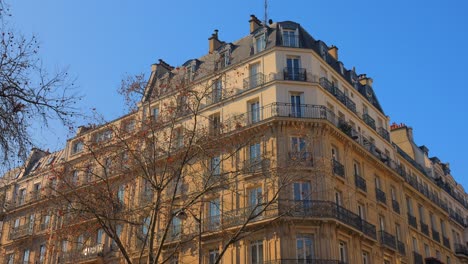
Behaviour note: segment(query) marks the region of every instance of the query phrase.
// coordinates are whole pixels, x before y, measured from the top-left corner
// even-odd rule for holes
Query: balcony
[[[13,240],[18,239],[23,237],[32,235],[33,233],[33,227],[30,223],[26,223],[17,227],[12,228],[9,235],[10,240]]]
[[[328,218],[335,219],[346,225],[358,230],[367,236],[376,239],[376,230],[375,226],[362,219],[358,215],[335,203],[329,201],[307,200],[280,200],[280,214],[289,215],[296,217],[307,218],[307,217],[318,218]]]
[[[348,109],[355,113],[357,113],[356,109],[356,105],[349,97],[345,96],[345,104]]]
[[[432,257],[428,258],[425,258],[425,264],[444,264],[443,262],[436,258]]]
[[[307,79],[306,69],[304,68],[297,68],[285,67],[283,71],[283,76],[284,80],[297,81],[306,81]]]
[[[396,250],[396,240],[395,236],[391,235],[391,234],[386,232],[382,230],[379,232],[380,236],[380,242],[382,245],[394,250]]]
[[[423,263],[423,259],[422,255],[421,255],[417,252],[413,251],[413,256],[414,264],[425,264]]]
[[[407,214],[408,218],[408,224],[413,227],[417,229],[417,222],[416,217],[412,215],[409,213]]]
[[[432,228],[432,236],[433,240],[434,240],[440,243],[440,236],[439,232]]]
[[[309,258],[307,259],[283,259],[264,261],[261,263],[265,264],[346,264],[348,263],[337,260],[327,259],[321,259]]]
[[[333,173],[343,178],[345,177],[345,172],[344,165],[343,165],[338,161],[334,159],[332,159]]]
[[[429,230],[428,225],[421,221],[420,222],[420,228],[422,233],[428,236],[429,236]]]
[[[272,204],[267,208],[261,204],[249,206],[228,211],[223,213],[222,222],[221,224],[223,228],[227,228],[242,225],[245,223],[253,223],[274,217],[278,215],[277,206]]]
[[[402,255],[406,255],[406,253],[405,244],[403,242],[399,241],[397,241],[397,245],[398,253]]]
[[[368,125],[375,130],[376,130],[375,120],[371,117],[370,116],[370,115],[366,113],[365,112],[362,116],[363,121]]]
[[[385,192],[378,188],[375,189],[376,194],[376,198],[378,202],[380,202],[384,204],[386,204],[386,196]]]
[[[203,225],[203,231],[212,232],[220,230],[221,226],[221,215],[215,215],[204,218],[202,221]]]
[[[399,214],[400,214],[400,209],[399,202],[395,200],[392,199],[392,205],[393,211]]]
[[[463,255],[467,257],[468,257],[468,249],[466,245],[464,245],[456,243],[457,244],[454,244],[455,249],[455,253],[458,255]]]
[[[249,159],[244,161],[243,164],[243,171],[246,173],[252,173],[261,172],[266,169],[268,165],[268,161],[267,159],[263,159],[259,157],[253,157]]]
[[[355,174],[355,186],[359,189],[360,189],[365,192],[367,191],[366,180],[357,174]]]
[[[289,158],[290,164],[288,164],[294,166],[298,165],[312,167],[313,165],[313,159],[312,152],[294,151],[296,152],[289,152]]]
[[[448,248],[450,249],[451,248],[450,246],[450,242],[449,238],[448,238],[444,236],[442,236],[443,245]]]
[[[379,127],[377,130],[378,134],[383,138],[389,142],[390,142],[390,135],[388,131],[384,128],[383,127]]]
[[[94,244],[96,245],[83,247],[82,248],[67,252],[63,252],[61,258],[61,262],[68,263],[74,263],[86,261],[89,261],[103,256],[104,252],[104,245],[102,244]]]
[[[243,79],[243,89],[246,90],[252,89],[258,86],[260,86],[264,84],[266,79],[264,74],[262,73],[258,73]]]

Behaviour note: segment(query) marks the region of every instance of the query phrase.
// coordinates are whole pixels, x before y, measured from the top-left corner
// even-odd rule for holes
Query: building
[[[1,188],[4,206],[1,229],[1,252],[5,263],[124,263],[124,259],[147,263],[148,247],[159,263],[217,263],[218,259],[223,263],[311,263],[319,264],[368,263],[468,263],[467,233],[467,194],[451,175],[449,165],[430,155],[427,147],[416,145],[411,128],[403,124],[390,124],[372,88],[372,79],[347,68],[339,59],[338,48],[315,39],[297,23],[288,21],[263,25],[255,16],[251,16],[249,35],[233,43],[221,42],[217,30],[209,37],[209,53],[175,68],[161,60],[154,65],[138,110],[106,124],[80,128],[76,136],[68,140],[66,148],[53,154],[34,149],[27,163],[4,176]]]

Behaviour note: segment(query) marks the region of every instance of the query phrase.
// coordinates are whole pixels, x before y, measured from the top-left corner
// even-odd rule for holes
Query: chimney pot
[[[338,48],[336,46],[332,45],[331,45],[328,50],[328,53],[336,60],[338,60]]]

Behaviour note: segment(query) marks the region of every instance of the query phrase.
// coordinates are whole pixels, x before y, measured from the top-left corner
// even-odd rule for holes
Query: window
[[[437,226],[435,217],[433,213],[431,212],[428,214],[430,215],[431,227],[435,232],[437,230]]]
[[[385,231],[386,230],[385,225],[385,220],[384,216],[380,215],[379,216],[379,223],[380,229],[381,231]]]
[[[266,48],[266,38],[265,34],[261,34],[261,35],[255,37],[255,48],[254,52],[257,53],[261,52],[262,51]]]
[[[305,75],[301,68],[301,66],[300,57],[293,56],[289,56],[286,60],[286,68],[284,78],[285,80],[289,80],[304,81],[305,79]]]
[[[208,212],[209,220],[209,224],[214,227],[218,227],[220,224],[220,201],[218,197],[217,199],[211,200],[209,203]]]
[[[296,182],[294,183],[293,184],[293,193],[294,197],[293,197],[295,201],[299,201],[310,200],[311,198],[311,187],[310,182]]]
[[[256,123],[260,121],[260,105],[258,100],[249,103],[249,107],[250,115],[249,114],[250,119],[250,123]]]
[[[122,234],[123,228],[123,226],[119,224],[120,225],[116,225],[116,234],[119,239],[120,239]],[[115,247],[117,246],[117,243],[114,241],[116,240],[115,238],[112,242],[112,246]]]
[[[210,134],[213,135],[219,135],[221,132],[221,122],[220,113],[216,113],[210,116]]]
[[[71,182],[74,186],[75,185],[79,182],[79,174],[78,170],[74,170],[72,174],[72,177]]]
[[[7,254],[6,259],[6,264],[14,264],[14,260],[15,258],[14,253],[9,253],[11,254]]]
[[[260,143],[256,143],[251,145],[250,144],[249,151],[249,158],[251,162],[259,162],[261,156],[261,152]]]
[[[292,47],[299,47],[299,40],[295,30],[283,30],[283,35],[282,33],[283,41],[283,46]]]
[[[120,203],[122,204],[124,203],[125,191],[125,185],[120,185],[118,189],[117,197]]]
[[[229,51],[226,51],[220,54],[219,65],[218,69],[220,69],[224,68],[230,64],[230,56]]]
[[[360,218],[364,220],[366,219],[365,206],[363,204],[359,203],[358,204],[357,208],[358,210],[358,214]]]
[[[180,235],[182,231],[182,227],[181,220],[179,217],[173,217],[171,223],[171,234],[172,238],[178,238]]]
[[[43,230],[47,228],[48,228],[50,221],[50,215],[48,214],[42,217],[41,229]]]
[[[179,262],[179,257],[178,253],[174,253],[170,258],[169,263],[172,264],[178,264]]]
[[[68,252],[68,241],[66,240],[62,240],[61,247],[62,252]]]
[[[209,250],[209,264],[213,264],[217,262],[216,261],[219,257],[219,250],[217,249],[211,249],[213,250]]]
[[[263,196],[262,198],[262,187],[257,187],[249,190],[248,191],[249,199],[248,203],[249,202],[248,206],[253,210],[253,214],[255,215],[260,214],[260,213],[262,210]]]
[[[104,244],[104,231],[101,227],[100,229],[98,229],[96,237],[96,244],[102,244],[100,245]]]
[[[44,244],[42,244],[41,246],[40,244],[39,251],[39,263],[44,263],[45,259],[46,248]]]
[[[307,152],[305,152],[306,148],[306,142],[304,138],[300,137],[291,137],[291,151],[290,158],[294,160],[298,160],[298,159],[302,160],[306,160],[307,158]]]
[[[382,189],[381,186],[381,181],[379,177],[377,175],[375,178],[375,186],[376,188],[381,190]]]
[[[296,239],[296,253],[298,262],[296,263],[310,263],[314,258],[313,238],[312,236],[304,235],[299,235]]]
[[[413,208],[411,199],[410,197],[406,197],[406,201],[408,213],[409,214],[412,216],[414,216],[413,212]]]
[[[109,129],[97,133],[95,137],[95,141],[98,142],[103,142],[111,139],[112,137],[112,131]]]
[[[339,260],[342,262],[347,262],[347,246],[345,242],[341,241],[339,243]]]
[[[218,79],[214,81],[212,88],[211,100],[213,104],[214,103],[219,102],[222,98],[222,88],[223,90],[222,80],[220,79]]]
[[[427,258],[431,257],[430,256],[430,249],[428,245],[426,244],[424,244],[425,256]]]
[[[148,234],[151,220],[150,221],[150,217],[145,217],[143,220],[142,226],[141,229],[143,237],[144,238]]]
[[[440,221],[440,225],[441,231],[443,237],[444,237],[448,236],[446,235],[445,224],[444,220],[441,219]]]
[[[77,249],[80,250],[83,248],[84,244],[84,235],[82,234],[78,236],[77,241]]]
[[[152,120],[157,121],[159,118],[159,106],[155,107],[151,110],[151,116]]]
[[[395,224],[395,232],[396,240],[398,241],[402,241],[401,232],[401,228],[399,224]]]
[[[362,264],[370,264],[369,259],[369,253],[365,251],[363,251],[362,254]]]
[[[420,204],[418,204],[418,210],[420,218],[420,222],[423,223],[425,223],[424,210],[423,206]]]
[[[25,203],[26,195],[26,189],[22,188],[24,189],[20,189],[19,192],[19,205],[21,205]]]
[[[436,257],[439,261],[440,260],[442,259],[440,251],[436,250]]]
[[[358,176],[361,176],[360,169],[360,164],[355,161],[353,163],[354,174]]]
[[[249,82],[248,87],[243,87],[246,88],[252,88],[257,87],[257,86],[262,84],[264,80],[263,81],[263,76],[260,71],[260,63],[253,63],[255,64],[251,64],[249,68]]]
[[[124,132],[128,132],[127,133],[134,131],[136,126],[136,121],[134,120],[129,120],[125,122],[124,123],[124,127],[123,125],[124,131]]]
[[[76,141],[78,142],[74,142],[73,145],[72,150],[72,154],[78,153],[82,151],[84,147],[84,143],[81,141]]]
[[[304,114],[303,103],[302,105],[303,99],[303,93],[290,93],[290,99],[291,109],[290,116],[295,117],[302,117]]]
[[[390,191],[391,191],[390,194],[391,192],[391,197],[393,201],[398,201],[397,198],[395,187],[391,186]]]
[[[221,158],[219,155],[212,158],[211,159],[210,165],[212,174],[214,176],[219,176],[221,173]]]
[[[263,264],[263,241],[259,240],[257,241],[251,242],[250,249],[250,256],[251,264]]]
[[[413,251],[419,253],[419,250],[417,240],[415,237],[412,237],[412,239]]]
[[[25,249],[23,252],[23,263],[29,263],[30,251],[29,249]]]
[[[174,147],[177,149],[182,148],[184,144],[183,135],[183,133],[182,128],[179,127],[174,130]]]
[[[451,264],[451,260],[449,256],[447,256],[446,260],[446,264]]]
[[[340,160],[339,157],[339,152],[337,147],[332,145],[331,148],[332,159],[335,161],[339,161]]]
[[[342,192],[337,190],[335,192],[335,203],[340,206],[342,206]]]

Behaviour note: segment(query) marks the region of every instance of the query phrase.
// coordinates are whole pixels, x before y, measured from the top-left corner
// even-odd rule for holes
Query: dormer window
[[[103,142],[111,139],[112,137],[112,131],[110,130],[107,130],[97,133],[95,138],[96,142]]]
[[[230,63],[229,51],[227,51],[222,53],[221,52],[218,64],[219,65],[218,69],[222,69],[229,65]]]
[[[82,141],[78,141],[73,143],[72,152],[73,154],[81,152],[83,150],[84,144]]]
[[[292,47],[299,47],[299,41],[298,34],[297,30],[283,30],[282,36],[283,40],[283,46]]]
[[[254,40],[255,48],[254,52],[257,53],[258,53],[264,50],[266,46],[266,38],[265,34],[261,34],[261,35],[256,36]]]

